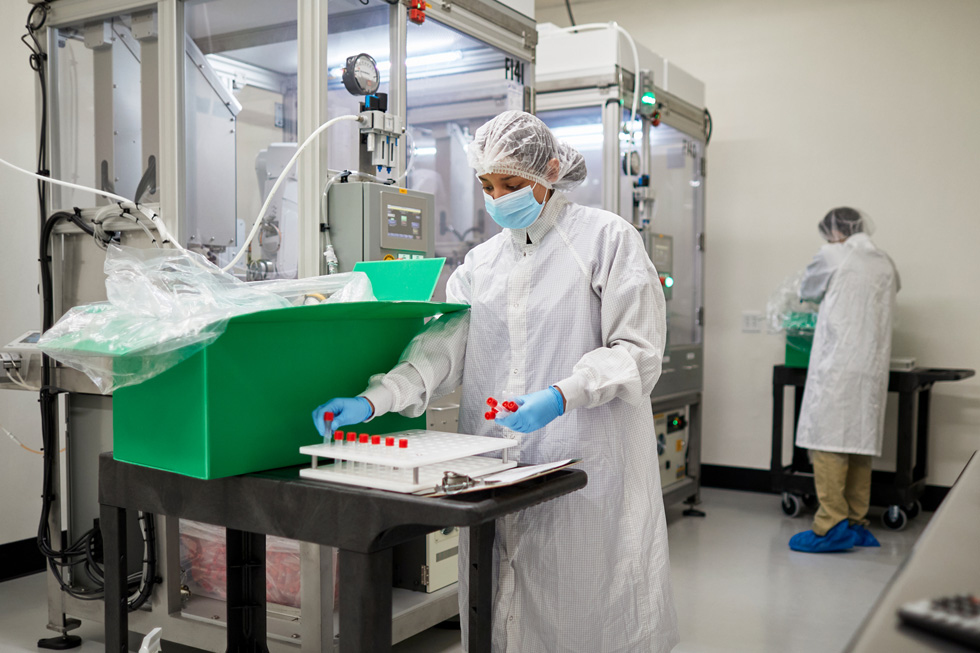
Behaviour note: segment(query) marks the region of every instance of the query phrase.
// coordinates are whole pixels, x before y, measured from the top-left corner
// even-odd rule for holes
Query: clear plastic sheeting
[[[786,277],[772,293],[767,302],[767,318],[768,330],[770,334],[776,334],[799,328],[808,328],[811,337],[815,325],[818,308],[817,304],[800,300],[799,292],[804,272],[802,270],[796,273]]]
[[[370,281],[364,273],[356,272],[303,279],[278,280],[248,284],[224,272],[196,252],[171,249],[139,249],[109,246],[105,262],[107,301],[73,307],[39,339],[39,348],[57,361],[84,372],[103,393],[142,382],[167,370],[204,348],[223,333],[229,319],[237,315],[304,304],[364,301],[375,301]]]
[[[181,584],[186,586],[191,596],[201,596],[226,601],[226,535],[223,527],[182,519],[180,523],[180,556]],[[266,600],[270,603],[297,608],[301,608],[301,587],[300,542],[274,536],[266,536]],[[333,548],[334,581],[334,600],[335,610],[339,602],[337,589],[338,561],[337,549]]]

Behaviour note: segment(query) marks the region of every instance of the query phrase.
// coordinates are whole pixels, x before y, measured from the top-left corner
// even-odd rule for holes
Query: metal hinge
[[[706,157],[702,157],[701,159],[700,166],[700,173],[702,178],[706,178]]]
[[[697,246],[698,250],[703,252],[705,248],[705,236],[704,232],[700,232],[697,237]]]
[[[421,585],[426,588],[429,584],[429,569],[428,565],[421,565]]]
[[[704,322],[704,306],[698,308],[697,315],[697,326],[703,326]]]

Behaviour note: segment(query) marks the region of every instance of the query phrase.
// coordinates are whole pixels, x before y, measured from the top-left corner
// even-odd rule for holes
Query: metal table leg
[[[903,391],[899,393],[898,431],[895,492],[896,500],[904,507],[909,505],[915,500],[910,497],[913,472],[912,454],[913,450],[914,426],[913,418],[915,407],[916,391]]]
[[[386,549],[370,554],[357,553],[341,549],[339,553],[340,623],[339,637],[340,653],[388,653],[392,645],[392,549]]]
[[[783,471],[782,455],[783,437],[784,385],[773,381],[773,392],[771,462],[770,467],[771,477],[770,482],[772,490],[779,491],[783,489],[782,477]]]
[[[265,535],[227,528],[226,533],[227,639],[227,653],[267,653],[265,546]]]
[[[112,506],[100,505],[100,525],[103,539],[105,588],[104,601],[105,632],[106,652],[128,653],[127,561],[126,517],[125,509]]]
[[[460,615],[460,618],[469,618],[469,653],[490,653],[492,632],[492,559],[495,530],[495,521],[490,521],[478,526],[471,527],[469,531],[469,554],[470,558],[469,583],[469,615]]]

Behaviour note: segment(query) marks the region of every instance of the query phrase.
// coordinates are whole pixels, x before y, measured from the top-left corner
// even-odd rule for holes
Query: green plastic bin
[[[354,396],[365,388],[370,376],[393,368],[408,341],[421,330],[426,317],[468,309],[467,305],[409,301],[380,301],[293,307],[232,317],[224,333],[206,348],[171,369],[140,384],[119,389],[113,395],[114,459],[207,480],[298,464],[309,460],[298,453],[298,447],[322,441],[311,420],[312,410],[332,397]],[[351,425],[350,430],[378,434],[425,426],[425,417],[407,418],[393,412],[364,425]]]
[[[790,313],[784,320],[784,326],[786,334],[785,361],[785,366],[789,367],[804,368],[808,367],[817,317],[817,313]]]

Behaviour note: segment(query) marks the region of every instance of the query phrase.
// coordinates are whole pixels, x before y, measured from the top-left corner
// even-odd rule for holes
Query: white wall
[[[0,346],[31,329],[39,328],[40,306],[38,298],[38,237],[39,225],[36,184],[0,165]],[[1,2],[0,7],[0,83],[0,157],[33,171],[36,166],[35,94],[34,74],[28,63],[29,50],[20,42],[29,8],[27,2]],[[0,544],[35,536],[40,512],[41,456],[26,452],[0,430]],[[0,424],[30,448],[40,449],[40,417],[36,393],[0,389]]]
[[[716,132],[708,148],[705,409],[703,462],[757,468],[769,468],[772,365],[782,358],[782,341],[776,336],[740,333],[741,311],[764,310],[768,295],[786,275],[804,266],[821,243],[815,224],[832,206],[851,205],[867,211],[879,226],[874,240],[893,257],[903,277],[893,341],[894,356],[914,356],[923,366],[980,368],[980,131],[978,125],[980,50],[980,4],[974,1],[788,0],[606,0],[572,3],[576,23],[616,20],[627,27],[638,41],[704,81]],[[950,485],[973,450],[980,448],[980,379],[937,385],[933,389],[929,483]],[[537,0],[537,21],[569,25],[563,2]]]

